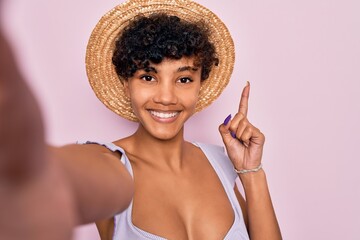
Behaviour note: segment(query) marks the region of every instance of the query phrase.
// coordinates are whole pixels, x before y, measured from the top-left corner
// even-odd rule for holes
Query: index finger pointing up
[[[247,116],[248,108],[248,104],[250,89],[250,84],[248,80],[242,92],[240,101],[239,106],[238,112],[244,114],[242,115]]]

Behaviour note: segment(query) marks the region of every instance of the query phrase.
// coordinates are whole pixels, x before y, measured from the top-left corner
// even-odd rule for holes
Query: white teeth
[[[159,118],[165,118],[163,119],[171,118],[177,115],[179,113],[177,112],[168,113],[158,112],[150,110],[149,112],[153,115]]]

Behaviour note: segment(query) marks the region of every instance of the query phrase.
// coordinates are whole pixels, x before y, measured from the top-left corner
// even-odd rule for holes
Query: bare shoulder
[[[187,153],[194,154],[202,155],[203,152],[200,147],[191,142],[185,141],[185,148]]]
[[[106,147],[102,145],[94,143],[92,144],[93,143],[89,144],[70,144],[58,147],[52,147],[54,146],[49,147],[49,150],[59,156],[61,156],[67,158],[71,156],[71,158],[86,158],[90,159],[97,158],[97,159],[102,158],[108,158],[109,156],[116,157],[117,160],[121,157],[121,153],[117,151],[112,151]]]

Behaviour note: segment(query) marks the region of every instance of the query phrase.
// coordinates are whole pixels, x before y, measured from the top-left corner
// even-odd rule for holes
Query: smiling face
[[[160,64],[150,64],[147,68],[143,69],[137,70],[134,75],[124,82],[126,91],[131,101],[133,111],[140,123],[140,127],[155,138],[164,140],[171,139],[178,135],[182,131],[185,121],[194,114],[196,104],[198,99],[201,83],[201,68],[194,65],[194,58],[186,58],[184,57],[179,60],[165,58]]]

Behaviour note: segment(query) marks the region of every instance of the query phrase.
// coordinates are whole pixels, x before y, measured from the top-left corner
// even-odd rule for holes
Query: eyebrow
[[[191,66],[182,66],[184,67],[179,67],[177,70],[177,72],[191,71],[196,72],[199,68]],[[151,72],[158,73],[155,67],[146,67],[142,69],[146,72]]]
[[[190,71],[194,71],[194,72],[198,70],[198,68],[197,67],[189,66],[186,66],[178,68],[177,72]]]
[[[146,72],[152,72],[157,73],[157,70],[153,67],[146,67],[142,69]]]

